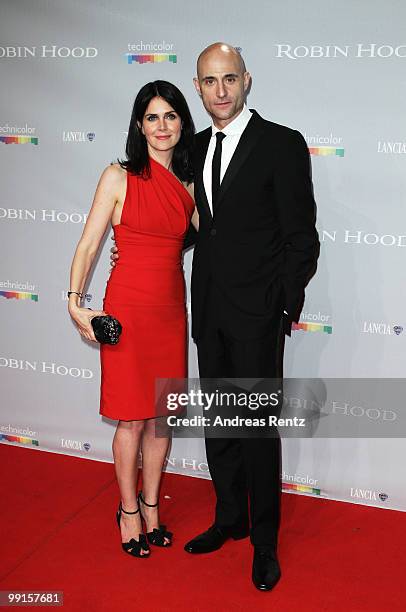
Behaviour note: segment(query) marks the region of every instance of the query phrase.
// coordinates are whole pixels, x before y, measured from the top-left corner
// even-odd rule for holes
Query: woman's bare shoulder
[[[109,191],[119,192],[126,187],[126,170],[121,167],[118,163],[112,163],[105,167],[100,177],[99,184],[105,189]]]
[[[104,169],[103,174],[107,176],[110,180],[115,181],[122,181],[126,180],[127,171],[121,167],[119,163],[111,163]]]

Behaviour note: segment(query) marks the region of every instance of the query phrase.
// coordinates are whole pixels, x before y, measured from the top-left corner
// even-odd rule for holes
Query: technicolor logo
[[[344,157],[345,150],[342,146],[342,137],[334,136],[331,132],[328,136],[318,135],[307,135],[305,132],[304,137],[307,143],[310,154],[316,156],[333,156]]]
[[[309,151],[311,155],[320,156],[335,156],[344,157],[344,148],[324,147],[309,147]]]
[[[292,330],[296,331],[300,330],[308,332],[323,332],[328,334],[332,334],[333,328],[330,321],[331,318],[330,315],[324,315],[319,312],[317,314],[313,313],[303,312],[300,317],[300,321],[297,323],[292,321]]]
[[[305,485],[298,484],[292,483],[288,483],[282,482],[282,490],[287,491],[296,491],[302,493],[306,493],[320,496],[321,494],[321,489],[316,488]]]
[[[4,291],[0,290],[0,296],[4,297],[8,299],[28,300],[32,300],[33,301],[38,302],[38,294],[37,294],[26,292]]]
[[[309,475],[304,476],[296,473],[294,474],[290,474],[283,470],[282,477],[282,489],[288,491],[297,491],[301,493],[304,493],[316,495],[321,495],[321,489],[317,488],[318,480],[310,477]]]
[[[154,63],[161,63],[167,61],[171,63],[177,63],[177,55],[169,54],[126,54],[128,64],[139,63],[137,64]]]
[[[39,441],[28,437],[22,436],[18,436],[0,433],[0,441],[16,442],[22,444],[31,444],[37,446],[39,446]]]
[[[175,64],[177,63],[177,56],[174,52],[174,47],[173,43],[167,43],[164,41],[157,43],[152,42],[148,43],[141,42],[134,44],[128,44],[128,51],[125,55],[128,64],[137,63],[135,64],[156,63],[169,62]]]
[[[31,144],[38,145],[39,139],[35,134],[36,129],[31,127],[26,124],[23,126],[11,126],[8,124],[0,126],[0,142],[7,144]]]
[[[328,334],[332,334],[332,326],[314,323],[298,323],[292,322],[292,330],[295,331],[300,330],[308,332],[323,332]]]
[[[38,137],[20,136],[0,136],[0,142],[2,142],[5,144],[31,144],[38,145]]]

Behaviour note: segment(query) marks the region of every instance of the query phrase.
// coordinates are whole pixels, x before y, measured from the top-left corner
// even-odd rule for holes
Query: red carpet
[[[3,471],[2,476],[0,590],[58,590],[64,592],[64,611],[117,611],[133,610],[158,611],[237,611],[241,610],[310,611],[404,611],[406,592],[405,579],[406,517],[403,513],[283,493],[279,553],[283,578],[271,593],[255,591],[250,578],[252,550],[248,540],[228,542],[221,550],[209,555],[195,557],[183,552],[183,543],[210,525],[214,498],[210,482],[176,475],[164,475],[160,517],[176,535],[171,550],[154,549],[149,560],[134,559],[122,552],[115,517],[118,495],[113,465],[109,464],[1,444],[0,454]]]

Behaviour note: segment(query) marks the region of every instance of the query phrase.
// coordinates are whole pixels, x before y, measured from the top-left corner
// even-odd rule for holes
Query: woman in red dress
[[[117,345],[100,345],[101,367],[101,391],[100,414],[118,422],[113,442],[113,453],[117,479],[121,495],[117,518],[124,551],[134,556],[146,558],[150,554],[149,544],[169,546],[173,535],[159,522],[158,501],[162,468],[168,449],[169,437],[156,437],[155,378],[186,378],[186,313],[182,253],[183,241],[191,220],[197,229],[198,221],[193,198],[193,179],[191,153],[194,131],[194,125],[186,102],[181,92],[173,85],[165,81],[155,81],[144,86],[137,95],[133,108],[126,147],[127,159],[107,167],[101,175],[92,206],[72,263],[70,282],[69,311],[82,337],[96,342],[91,322],[93,316],[108,314],[118,319],[123,329]],[[107,282],[102,312],[79,307],[89,271],[109,223],[113,226],[115,240],[120,251],[120,259]],[[142,451],[143,491],[137,495],[138,455]],[[142,517],[146,524],[146,538],[142,530]]]

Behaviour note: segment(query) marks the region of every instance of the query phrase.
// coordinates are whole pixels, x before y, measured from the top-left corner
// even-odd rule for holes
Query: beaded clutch
[[[91,319],[91,324],[96,338],[99,343],[104,343],[113,345],[118,343],[120,335],[122,331],[122,326],[118,320],[109,315],[103,316],[96,316]]]

